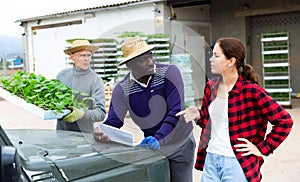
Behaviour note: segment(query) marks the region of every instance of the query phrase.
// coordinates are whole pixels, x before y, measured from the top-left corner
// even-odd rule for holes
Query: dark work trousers
[[[167,156],[167,157],[169,161],[171,182],[192,182],[193,177],[194,157],[195,150],[196,144],[193,134],[191,134],[191,135],[183,145],[178,148],[178,150],[173,153],[169,156]]]

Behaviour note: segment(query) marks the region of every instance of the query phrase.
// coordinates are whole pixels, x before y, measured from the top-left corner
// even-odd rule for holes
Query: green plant
[[[288,94],[290,93],[270,93],[271,96],[274,100],[279,101],[285,101],[289,100],[290,95]]]
[[[141,37],[145,37],[149,39],[152,38],[167,38],[170,36],[167,34],[158,33],[156,34],[144,34],[143,32],[135,31],[125,31],[123,32],[117,32],[114,34],[118,35],[118,38],[136,37],[137,36]]]
[[[279,72],[277,73],[284,72],[288,72],[288,67],[267,67],[266,69],[265,67],[265,72]]]
[[[89,41],[92,43],[111,43],[115,42],[115,39],[105,38],[96,38],[98,39],[93,39]]]
[[[281,50],[287,50],[288,48],[288,46],[287,42],[266,42],[264,45],[264,51],[268,51]]]
[[[280,37],[284,37],[288,36],[288,32],[286,31],[273,31],[268,33],[264,33],[260,36],[263,38],[269,38]]]
[[[146,36],[149,38],[169,38],[169,35],[168,34],[164,34],[161,33],[157,34],[150,34]]]
[[[72,41],[79,40],[88,40],[90,43],[92,40],[93,39],[81,38],[75,38],[71,39],[67,39],[66,42],[71,44],[74,42]]]
[[[145,37],[147,36],[143,33],[138,31],[125,31],[123,32],[118,32],[114,33],[119,36],[116,37],[121,38],[134,37],[138,36],[141,37]]]
[[[289,81],[287,80],[266,80],[265,83],[267,85],[288,85],[289,83]]]
[[[58,80],[54,79],[47,80],[44,76],[31,73],[25,73],[21,71],[11,74],[11,78],[7,76],[2,76],[0,80],[3,86],[3,88],[15,95],[22,98],[27,102],[35,105],[46,110],[54,110],[62,113],[62,110],[70,108],[72,106],[86,110],[88,108],[87,103],[94,99],[88,96],[88,94],[77,90],[72,89],[68,87]],[[83,98],[80,100],[75,98]]]

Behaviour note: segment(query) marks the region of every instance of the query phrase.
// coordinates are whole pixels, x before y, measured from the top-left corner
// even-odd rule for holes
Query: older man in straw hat
[[[94,99],[88,103],[88,110],[81,110],[80,108],[72,107],[72,112],[67,115],[61,119],[57,119],[57,130],[67,130],[84,132],[89,133],[93,133],[94,129],[93,124],[98,121],[102,121],[105,116],[105,91],[103,81],[90,67],[91,58],[93,53],[94,53],[98,50],[98,46],[91,46],[88,40],[75,40],[70,48],[64,50],[65,54],[69,55],[74,64],[72,68],[68,68],[63,70],[58,73],[57,78],[66,85],[74,90],[81,91],[88,94],[87,97],[91,97]],[[74,93],[75,99],[80,101],[85,98],[82,98]]]
[[[193,163],[194,159],[195,141],[192,134],[193,127],[191,123],[186,123],[182,117],[176,117],[175,114],[184,108],[184,90],[183,82],[180,71],[175,65],[154,63],[151,50],[155,47],[147,44],[142,38],[135,37],[124,41],[121,48],[124,56],[124,60],[119,65],[125,64],[130,71],[121,82],[117,84],[113,91],[112,98],[109,111],[108,116],[104,123],[105,124],[119,128],[123,126],[125,116],[128,111],[133,121],[140,127],[144,134],[144,138],[141,142],[139,146],[161,151],[167,157],[169,161],[171,177],[171,181],[176,182],[192,182],[192,177]],[[96,127],[94,134],[94,138],[98,141],[102,142],[109,141],[109,138]]]

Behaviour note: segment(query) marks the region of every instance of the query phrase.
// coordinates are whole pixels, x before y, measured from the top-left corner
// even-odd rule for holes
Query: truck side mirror
[[[1,179],[0,181],[4,181],[17,182],[21,181],[21,172],[20,159],[18,154],[16,148],[15,148],[11,146],[1,146],[0,155],[1,159],[0,157],[1,168],[0,169]]]

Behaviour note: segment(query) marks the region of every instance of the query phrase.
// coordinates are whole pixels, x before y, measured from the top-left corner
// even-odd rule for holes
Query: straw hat
[[[132,59],[154,48],[154,46],[150,45],[148,45],[146,41],[143,39],[139,37],[132,37],[134,38],[130,38],[124,41],[121,47],[123,54],[124,58],[120,64],[119,62],[119,66],[120,66],[126,63]]]
[[[92,52],[93,53],[95,53],[98,49],[99,47],[91,45],[88,40],[75,40],[74,42],[73,40],[72,46],[69,48],[65,50],[64,51],[65,54],[69,55],[76,52],[83,50],[88,50]]]

